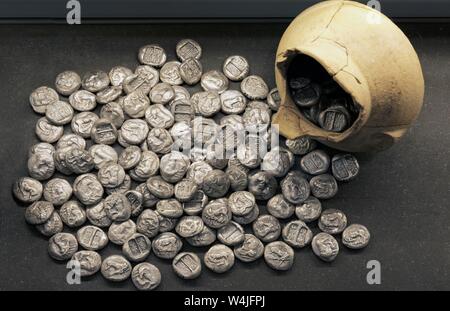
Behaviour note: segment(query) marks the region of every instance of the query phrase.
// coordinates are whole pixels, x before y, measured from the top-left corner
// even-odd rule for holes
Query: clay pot
[[[276,57],[276,82],[281,98],[281,106],[278,113],[274,116],[273,122],[278,124],[282,135],[291,139],[301,136],[309,136],[333,148],[351,152],[379,151],[389,148],[404,134],[418,115],[422,107],[424,94],[424,80],[419,59],[411,43],[400,29],[387,17],[375,10],[353,1],[324,1],[307,9],[294,19],[285,32],[280,41]],[[343,89],[353,97],[354,102],[360,106],[360,115],[350,128],[341,133],[328,132],[309,122],[302,114],[294,103],[287,90],[286,73],[293,58],[299,54],[304,54],[318,62]]]

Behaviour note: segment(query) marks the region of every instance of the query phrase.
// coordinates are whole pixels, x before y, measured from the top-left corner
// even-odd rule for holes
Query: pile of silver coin
[[[232,268],[236,258],[243,262],[252,262],[262,257],[270,267],[276,270],[288,270],[294,263],[294,250],[312,245],[313,253],[326,262],[334,260],[340,250],[335,235],[342,234],[342,244],[351,249],[361,249],[369,243],[370,234],[364,226],[356,224],[347,226],[347,217],[341,210],[322,209],[321,201],[334,197],[338,190],[338,182],[348,182],[357,176],[359,168],[356,158],[349,154],[337,154],[331,157],[312,140],[304,137],[293,140],[280,140],[280,145],[272,146],[277,136],[277,127],[271,124],[271,113],[279,108],[280,100],[276,89],[270,90],[261,76],[251,75],[248,61],[242,56],[230,56],[224,61],[222,70],[204,71],[201,62],[202,48],[195,40],[183,39],[176,46],[177,61],[168,61],[166,51],[160,45],[148,45],[141,48],[138,54],[139,65],[134,71],[122,66],[112,68],[109,73],[99,70],[86,73],[82,78],[74,71],[65,71],[57,76],[54,88],[42,85],[30,94],[30,105],[36,113],[44,115],[37,122],[35,130],[40,142],[31,147],[28,156],[28,177],[19,178],[13,185],[13,194],[20,201],[29,205],[25,211],[25,220],[48,239],[48,254],[57,261],[71,260],[79,265],[82,278],[99,272],[108,280],[118,282],[130,278],[139,290],[152,290],[161,283],[161,274],[158,268],[147,261],[149,254],[171,261],[174,273],[182,279],[194,279],[200,275],[203,265],[214,272],[223,273]],[[122,253],[103,258],[100,253],[110,242],[119,246]],[[182,250],[186,246],[207,250],[202,261],[195,252]],[[315,235],[309,226],[316,221],[321,232]],[[199,83],[202,90],[191,94],[188,89]],[[245,141],[241,145],[238,135]]]

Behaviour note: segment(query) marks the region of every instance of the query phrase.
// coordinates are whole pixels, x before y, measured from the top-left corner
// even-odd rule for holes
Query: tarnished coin
[[[96,95],[96,99],[97,103],[102,104],[106,104],[114,101],[118,99],[122,94],[122,87],[120,86],[111,86],[99,92]]]
[[[144,261],[149,255],[151,251],[151,242],[148,237],[144,235],[136,232],[133,236],[126,240],[122,247],[122,251],[127,258],[131,261],[136,262]]]
[[[195,111],[194,113],[194,108],[190,100],[186,99],[178,99],[180,100],[175,100],[170,103],[170,111],[174,118],[175,122],[190,122],[194,117]]]
[[[147,45],[140,48],[138,55],[138,59],[140,63],[147,65],[148,65],[159,68],[160,67],[166,62],[167,58],[167,56],[165,51],[161,46],[154,44],[150,44],[152,45]]]
[[[282,194],[278,194],[271,198],[267,203],[267,211],[273,216],[279,219],[286,219],[290,217],[294,214],[295,208],[295,206],[286,200]]]
[[[287,175],[281,182],[281,189],[284,196],[286,200],[293,204],[299,204],[305,201],[309,196],[311,191],[310,186],[308,182],[305,178],[302,172],[298,171],[290,171]]]
[[[125,221],[129,219],[131,215],[131,204],[123,194],[117,193],[113,193],[107,197],[104,201],[104,205],[105,211],[108,217],[113,221]]]
[[[152,194],[151,194],[147,187],[146,183],[142,183],[137,186],[136,186],[135,190],[139,191],[143,196],[143,207],[154,207],[156,204],[158,200],[159,199]]]
[[[161,200],[156,204],[156,208],[157,212],[163,216],[171,218],[177,218],[181,217],[183,213],[183,209],[181,204],[178,200],[174,199],[163,199],[165,200]]]
[[[54,152],[53,156],[54,164],[57,171],[63,174],[68,175],[72,174],[73,173],[71,169],[69,167],[66,160],[67,154],[67,150],[65,149],[58,149]]]
[[[197,190],[189,201],[183,203],[183,207],[184,213],[188,215],[193,216],[200,214],[204,208],[208,203],[208,198],[204,192],[200,190]]]
[[[63,126],[61,126],[55,125],[50,123],[47,118],[43,117],[37,121],[35,129],[35,132],[38,137],[41,141],[49,143],[53,143],[57,141],[63,134],[64,130]]]
[[[150,99],[153,104],[162,104],[164,105],[168,103],[174,98],[175,94],[175,92],[173,88],[170,84],[162,82],[155,85],[151,90],[149,96]]]
[[[264,242],[271,242],[277,240],[281,233],[281,227],[280,223],[277,218],[271,215],[262,215],[256,219],[252,226],[254,235],[260,239]]]
[[[278,146],[273,148],[268,152],[266,153],[264,157],[261,165],[261,169],[276,177],[281,177],[285,176],[292,167],[294,165],[293,161],[292,161],[294,157],[292,153],[288,150],[284,148]]]
[[[242,216],[247,215],[252,212],[256,205],[256,201],[254,195],[251,193],[247,191],[236,191],[231,194],[228,201],[232,214],[238,216]]]
[[[312,196],[310,196],[302,203],[295,208],[295,213],[298,219],[303,221],[307,223],[310,222],[317,220],[320,217],[322,210],[321,202],[316,198]]]
[[[75,200],[70,200],[72,201],[68,201],[62,205],[59,211],[59,214],[63,223],[69,227],[74,228],[78,227],[84,224],[87,218],[85,209],[83,207],[79,202]]]
[[[192,198],[197,191],[198,190],[198,186],[193,180],[185,178],[175,184],[174,191],[175,198],[179,200],[181,202],[186,202],[192,199]]]
[[[159,71],[151,66],[145,65],[141,65],[136,68],[135,73],[125,78],[124,82],[122,84],[123,90],[128,94],[136,91],[140,91],[147,95],[154,86],[158,83],[159,79]]]
[[[159,226],[159,231],[160,233],[167,232],[174,230],[175,227],[178,221],[178,218],[171,218],[164,216],[160,214],[156,211],[157,216],[158,214]]]
[[[246,225],[254,222],[258,217],[260,213],[260,211],[258,205],[255,205],[251,212],[243,216],[241,216],[233,215],[232,220],[242,225]]]
[[[167,83],[171,85],[179,85],[183,84],[183,81],[180,74],[180,67],[181,63],[177,61],[171,61],[165,63],[160,70],[160,77],[161,81]]]
[[[323,211],[319,219],[318,225],[321,231],[330,234],[337,234],[342,233],[347,226],[347,218],[345,214],[341,211],[336,209],[327,209]]]
[[[221,109],[224,113],[229,114],[240,114],[244,112],[246,108],[247,101],[245,97],[240,91],[234,90],[227,90],[221,94],[220,97]]]
[[[68,233],[61,233],[54,234],[49,240],[48,249],[49,254],[53,259],[61,261],[70,259],[74,255],[78,249],[78,245],[76,237],[72,234]]]
[[[118,161],[118,157],[117,153],[114,148],[108,145],[102,144],[94,144],[96,145],[92,145],[89,149],[89,152],[93,160],[96,169],[99,169],[107,164],[112,163],[117,163]]]
[[[189,168],[190,162],[189,158],[181,152],[174,151],[170,153],[165,155],[161,159],[160,165],[160,169],[161,177],[168,182],[175,183],[182,179]]]
[[[220,111],[221,107],[221,103],[220,96],[217,92],[213,91],[205,91],[201,92],[198,92],[192,95],[191,100],[196,115],[200,115],[204,117],[212,117]]]
[[[366,227],[362,225],[358,224],[352,224],[345,229],[342,234],[342,243],[347,247],[351,249],[361,249],[367,246],[370,240],[370,233]]]
[[[174,271],[176,275],[183,279],[194,279],[198,277],[201,273],[201,262],[199,257],[194,253],[188,252],[184,252],[179,254],[173,259],[172,266]]]
[[[153,241],[152,244],[152,250],[155,255],[160,258],[165,259],[172,259],[178,254],[182,247],[183,243],[179,237],[175,234],[171,232],[160,233]]]
[[[180,236],[185,238],[192,237],[202,232],[204,224],[202,218],[197,216],[183,216],[178,223],[175,228],[176,231]]]
[[[125,281],[125,280],[130,277],[132,271],[132,267],[129,261],[124,257],[120,255],[113,255],[104,259],[101,266],[101,273],[106,280],[117,282]]]
[[[147,187],[151,194],[161,199],[167,199],[172,197],[174,193],[174,186],[171,184],[167,182],[159,176],[151,176],[147,181]]]
[[[44,188],[43,194],[45,199],[46,200],[54,205],[61,205],[69,200],[72,195],[72,188],[68,181],[64,179],[59,178],[55,178],[48,181]]]
[[[133,145],[138,145],[142,143],[146,139],[149,132],[149,128],[147,123],[141,119],[127,119],[123,124],[121,128],[121,136],[128,144]]]
[[[249,73],[250,69],[249,63],[248,63],[247,59],[242,56],[236,55],[227,58],[224,62],[222,70],[226,77],[232,81],[240,81],[246,77]]]
[[[13,185],[13,193],[16,198],[22,202],[27,203],[31,203],[36,201],[40,199],[42,195],[43,191],[43,187],[41,183],[37,180],[29,177],[20,177]]]
[[[94,205],[87,207],[86,211],[86,215],[90,223],[96,226],[101,227],[108,227],[110,226],[112,222],[107,215],[105,209],[104,201],[103,200],[98,203]]]
[[[132,70],[126,67],[122,66],[115,66],[110,70],[108,75],[112,86],[120,86],[124,83],[125,78],[133,74]]]
[[[197,59],[193,58],[189,58],[184,61],[183,61],[179,67],[180,75],[182,79],[185,83],[189,85],[193,85],[197,84],[200,80],[202,76],[203,72],[203,68],[202,65]]]
[[[123,109],[126,114],[131,118],[143,118],[147,109],[150,105],[150,99],[141,91],[140,90],[130,93],[124,98],[123,103]]]
[[[159,215],[154,211],[150,209],[145,209],[139,216],[136,223],[136,228],[137,232],[143,234],[149,238],[152,238],[158,234],[160,227]]]
[[[264,252],[264,245],[258,238],[251,234],[245,234],[244,239],[242,243],[234,247],[234,251],[235,257],[244,262],[252,262],[263,256]]]
[[[96,70],[96,71],[89,72],[84,75],[82,81],[82,86],[84,89],[94,93],[101,91],[105,89],[109,86],[110,82],[108,74],[105,72],[100,70]]]
[[[124,193],[130,203],[131,207],[131,216],[137,216],[142,212],[143,208],[143,203],[144,199],[142,193],[136,190],[129,190]]]
[[[328,131],[337,132],[342,132],[348,128],[350,124],[350,115],[347,109],[343,106],[332,106],[324,110],[319,114],[318,121],[319,125],[324,129]]]
[[[247,189],[248,181],[247,175],[248,173],[246,169],[240,167],[234,166],[229,166],[226,170],[226,174],[227,174],[230,181],[230,186],[233,191],[241,191]]]
[[[74,134],[64,134],[58,141],[56,147],[56,149],[65,149],[72,148],[85,149],[86,145],[86,143],[85,139],[78,135]]]
[[[227,246],[222,244],[218,244],[213,246],[205,253],[204,258],[204,262],[206,266],[212,271],[218,273],[223,273],[231,269],[234,264],[235,259],[233,251]]]
[[[130,175],[137,181],[144,181],[153,176],[157,173],[160,166],[160,161],[158,157],[154,152],[150,151],[142,151],[141,159],[136,167],[130,171]]]
[[[218,229],[217,233],[217,237],[220,242],[226,245],[231,246],[237,245],[243,242],[244,240],[244,232],[245,234],[243,227],[239,224],[231,220],[228,224]]]
[[[81,79],[79,75],[75,72],[73,71],[64,71],[57,76],[55,80],[55,86],[57,91],[61,94],[65,96],[68,96],[79,89],[81,85]]]
[[[213,170],[213,168],[209,164],[204,161],[196,161],[190,165],[187,171],[186,176],[187,178],[192,180],[193,181],[200,187],[202,186],[204,179],[207,174]]]
[[[63,228],[63,223],[57,211],[54,211],[50,217],[45,223],[38,225],[36,225],[36,229],[43,235],[47,237],[50,237],[58,233],[62,232]]]
[[[303,221],[299,220],[291,221],[285,225],[282,231],[282,237],[285,242],[291,246],[297,248],[302,248],[310,244],[313,237],[313,233],[309,228]]]
[[[317,104],[321,97],[322,91],[321,87],[317,84],[313,83],[309,83],[300,88],[291,90],[294,103],[298,106],[302,108],[306,108],[311,107]]]
[[[250,106],[248,104],[243,115],[243,122],[246,130],[252,133],[258,133],[263,131],[267,131],[268,126],[270,125],[271,119],[271,114],[270,110],[264,107],[260,106]]]
[[[284,242],[280,241],[276,241],[270,243],[265,246],[264,253],[264,258],[267,265],[271,268],[275,270],[279,270],[283,271],[288,270],[292,267],[294,260],[295,255],[293,249],[289,245]]]
[[[96,95],[91,92],[84,90],[80,90],[70,95],[69,100],[70,105],[76,110],[81,111],[90,111],[94,109],[96,107],[97,103],[96,99]]]
[[[164,105],[160,104],[154,104],[149,107],[145,112],[145,120],[149,123],[152,128],[163,128],[167,129],[171,127],[174,123],[174,117],[170,111],[170,110],[165,107]]]
[[[277,112],[281,104],[281,99],[277,88],[274,88],[270,90],[267,96],[267,103],[272,110]]]
[[[167,154],[171,152],[173,143],[174,143],[172,137],[169,132],[165,129],[161,128],[154,128],[152,129],[151,129],[148,135],[146,140],[148,148],[149,149],[159,154]]]
[[[120,153],[120,154],[118,158],[118,162],[120,166],[121,166],[126,170],[128,170],[134,168],[140,161],[142,157],[141,149],[137,146],[130,146],[126,148]]]
[[[200,83],[201,83],[201,87],[206,91],[214,91],[220,94],[227,90],[229,85],[229,81],[225,75],[221,72],[217,70],[211,70],[209,71],[208,71],[202,75]]]
[[[98,253],[94,251],[83,250],[77,252],[73,255],[71,260],[77,262],[80,268],[80,276],[85,277],[90,276],[96,274],[100,270],[102,261],[101,257]]]
[[[248,176],[248,190],[254,195],[256,199],[261,200],[267,200],[274,196],[278,188],[278,183],[274,177],[264,171],[253,171]]]
[[[208,203],[202,212],[202,218],[204,223],[208,226],[215,229],[221,228],[230,222],[232,218],[232,214],[228,204],[228,200],[225,198],[221,198],[212,201]]]
[[[75,148],[68,148],[65,158],[65,162],[68,169],[74,173],[78,174],[82,174],[87,173],[93,169],[95,165],[94,160],[89,151],[83,149]]]
[[[215,242],[216,238],[216,234],[213,230],[206,226],[204,226],[201,233],[198,234],[192,237],[191,237],[186,238],[186,241],[191,245],[195,247],[201,247],[208,246]]]
[[[75,114],[71,122],[71,128],[73,133],[80,136],[84,138],[90,138],[91,136],[91,131],[94,124],[99,118],[95,113],[91,112],[80,112],[82,113]],[[62,133],[63,129],[61,129]]]
[[[316,235],[315,235],[311,243],[314,254],[324,261],[329,262],[333,261],[337,256],[339,251],[339,247],[338,243],[335,238],[331,235],[327,233],[322,232]]]
[[[29,98],[30,104],[33,110],[37,113],[41,114],[45,114],[46,109],[48,105],[53,103],[59,100],[59,98],[58,94],[55,90],[51,88],[46,86],[43,86],[36,89],[31,93]]]
[[[41,142],[36,144],[35,144],[29,149],[28,156],[29,157],[33,156],[34,154],[43,153],[53,156],[55,152],[55,147],[51,144],[43,142]]]
[[[97,177],[103,187],[108,188],[113,188],[119,186],[123,181],[125,177],[125,172],[123,168],[118,164],[112,162],[108,162],[99,169]]]
[[[333,197],[337,194],[338,190],[338,186],[335,178],[328,174],[324,174],[313,177],[310,181],[310,186],[312,195],[319,199],[329,199]]]
[[[52,156],[46,153],[36,153],[29,158],[27,164],[29,176],[33,178],[42,181],[50,178],[54,174],[55,170],[55,163]]]
[[[303,171],[311,175],[318,175],[327,172],[330,165],[330,159],[327,153],[322,150],[314,150],[303,156],[300,162],[300,165]]]
[[[90,250],[94,251],[102,249],[108,244],[109,240],[107,234],[103,230],[95,226],[90,225],[82,227],[78,230],[76,235],[79,245],[86,249],[86,250]]]
[[[224,196],[228,191],[230,186],[230,182],[227,175],[223,171],[219,170],[212,170],[206,174],[203,180],[202,189],[207,196],[211,198],[219,198]]]
[[[131,189],[131,180],[130,175],[126,174],[124,179],[122,183],[118,186],[113,188],[105,188],[105,192],[109,195],[113,193],[119,193],[124,194],[129,190]]]
[[[46,117],[52,124],[57,125],[64,125],[70,123],[74,115],[74,111],[71,105],[64,101],[60,101],[60,100],[48,105],[45,114]]]
[[[110,145],[114,143],[117,139],[117,130],[111,120],[104,118],[99,118],[94,124],[91,129],[91,137],[94,142],[98,144],[103,144]]]
[[[357,160],[353,155],[349,154],[339,154],[332,157],[332,172],[334,177],[339,181],[349,181],[353,179],[358,175],[359,171],[359,164]]]
[[[242,93],[250,99],[254,100],[257,99],[264,99],[268,96],[269,91],[268,87],[266,83],[260,76],[255,75],[251,75],[245,78],[244,78],[240,85]]]
[[[157,267],[147,262],[145,262],[137,265],[133,268],[131,276],[134,286],[139,290],[145,291],[149,291],[154,289],[158,287],[161,281],[161,273]]]
[[[182,39],[177,43],[176,48],[176,53],[178,57],[181,61],[184,61],[189,58],[200,59],[202,53],[202,49],[201,47],[195,40],[191,39]]]
[[[291,140],[289,139],[286,140],[286,147],[293,153],[297,155],[304,155],[316,148],[316,144],[315,141],[308,137],[304,136]]]

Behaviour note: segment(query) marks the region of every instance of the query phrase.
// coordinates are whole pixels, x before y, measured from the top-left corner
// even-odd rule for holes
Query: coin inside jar
[[[215,70],[210,70],[202,75],[200,83],[201,83],[201,87],[206,91],[215,91],[220,94],[227,90],[229,85],[229,82],[227,78],[224,74],[219,71]]]
[[[202,218],[197,216],[185,216],[180,219],[180,220],[175,228],[176,232],[182,237],[186,238],[194,236],[201,233],[203,229],[204,224]]]
[[[310,222],[317,220],[320,217],[322,210],[321,202],[316,198],[312,196],[310,196],[302,203],[295,208],[295,213],[298,219],[303,221],[307,223]]]
[[[339,251],[339,247],[338,243],[335,238],[331,235],[327,233],[322,232],[316,235],[315,235],[311,243],[314,254],[324,261],[329,262],[333,261],[337,256]]]
[[[158,235],[152,242],[152,250],[155,255],[160,258],[165,259],[172,259],[178,254],[182,247],[183,243],[179,237],[175,234],[171,232],[166,232]]]
[[[54,235],[49,239],[48,248],[48,253],[53,259],[61,261],[70,259],[75,253],[78,249],[78,244],[77,240],[73,234],[60,232]]]
[[[279,219],[286,219],[290,217],[294,214],[295,208],[295,206],[286,200],[282,194],[278,194],[271,198],[267,203],[267,211],[273,216]]]
[[[295,255],[293,249],[289,245],[284,242],[280,241],[276,241],[270,243],[265,246],[264,253],[264,257],[265,261],[269,267],[275,270],[279,270],[283,271],[288,270],[292,267],[294,260]]]
[[[366,227],[362,225],[358,224],[352,224],[345,229],[342,234],[342,243],[347,247],[351,249],[361,249],[367,246],[370,240],[370,233]]]
[[[208,226],[212,228],[217,229],[226,225],[231,220],[232,216],[231,210],[229,207],[227,198],[221,198],[212,201],[208,203],[202,212],[202,218],[204,223]]]
[[[195,253],[188,252],[179,253],[173,260],[172,265],[173,269],[176,275],[183,279],[194,279],[201,275],[201,262],[199,258]]]
[[[269,91],[268,87],[266,83],[260,76],[254,75],[250,75],[242,80],[241,85],[240,85],[242,93],[250,99],[254,100],[257,99],[264,99],[268,96]]]
[[[55,86],[57,90],[61,95],[68,96],[79,89],[81,85],[81,79],[79,75],[75,72],[73,71],[64,71],[57,76],[55,80]]]
[[[77,252],[72,256],[71,260],[77,262],[80,268],[80,276],[85,277],[90,276],[96,274],[100,270],[102,261],[100,256],[97,252],[93,251],[82,250]]]
[[[124,281],[130,277],[132,271],[132,267],[129,261],[124,257],[120,255],[113,255],[104,259],[101,266],[101,272],[104,278],[110,281],[119,282]]]
[[[299,204],[305,201],[309,197],[310,193],[310,186],[308,182],[305,178],[302,172],[298,171],[290,171],[287,175],[281,182],[281,189],[284,196],[290,203],[295,204]]]
[[[101,91],[105,89],[109,86],[110,82],[108,74],[105,72],[100,70],[96,70],[94,71],[88,72],[83,76],[82,83],[82,87],[86,90],[95,93]]]
[[[127,258],[131,261],[135,262],[139,262],[145,260],[149,255],[151,251],[151,242],[148,237],[140,233],[136,233],[127,240],[125,242],[122,247],[122,251]]]
[[[264,242],[271,242],[277,240],[281,233],[281,226],[278,220],[274,217],[270,215],[262,215],[256,219],[252,226],[255,236],[259,238]]]
[[[78,230],[76,235],[78,242],[81,246],[87,250],[91,250],[93,251],[102,249],[108,244],[109,240],[107,234],[101,229],[95,226],[90,225],[82,227]]]
[[[345,214],[341,211],[336,209],[328,209],[323,211],[321,215],[318,223],[320,230],[326,233],[331,234],[338,234],[342,232],[346,228],[347,224],[347,218]]]
[[[203,72],[203,68],[201,64],[197,59],[193,58],[189,58],[184,61],[183,61],[179,67],[180,75],[182,79],[185,83],[189,85],[193,85],[197,84],[200,80],[202,76]]]
[[[140,48],[138,55],[138,59],[140,63],[156,67],[157,68],[161,67],[166,61],[167,60],[167,56],[165,51],[161,46],[154,44],[150,44],[152,45],[147,45]]]
[[[37,113],[41,114],[45,114],[46,109],[48,105],[53,103],[59,100],[59,98],[58,94],[55,90],[51,88],[46,86],[42,86],[34,90],[30,95],[29,99],[32,109]]]
[[[41,183],[35,179],[28,177],[22,177],[15,182],[13,186],[13,193],[16,198],[22,202],[27,203],[31,203],[36,201],[40,199],[42,195],[43,191],[43,187]]]
[[[338,190],[338,186],[335,178],[328,174],[324,174],[313,177],[310,181],[310,187],[312,195],[319,199],[329,199],[333,197],[337,194]]]
[[[105,212],[108,217],[113,221],[125,221],[129,219],[131,215],[131,206],[125,195],[118,193],[113,193],[107,197],[104,201]]]
[[[219,273],[223,273],[231,269],[234,264],[235,259],[233,251],[227,246],[222,244],[218,244],[211,247],[205,254],[204,258],[204,262],[207,267],[214,272]]]
[[[147,291],[152,290],[158,287],[161,281],[161,273],[157,267],[147,262],[145,262],[137,265],[133,268],[131,276],[134,286],[139,290]]]
[[[55,205],[61,205],[69,200],[72,195],[72,188],[70,184],[64,179],[59,178],[55,178],[48,181],[44,188],[43,194],[45,199]]]
[[[333,176],[339,181],[349,181],[353,179],[358,175],[359,171],[359,164],[357,160],[353,155],[349,154],[339,154],[332,157],[332,168]]]
[[[264,245],[258,238],[251,234],[245,234],[244,239],[242,243],[234,247],[234,251],[235,257],[244,262],[252,262],[263,256],[264,252]]]

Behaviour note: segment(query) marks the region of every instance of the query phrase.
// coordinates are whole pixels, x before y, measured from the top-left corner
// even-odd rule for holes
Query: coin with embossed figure
[[[94,160],[89,151],[83,149],[75,148],[68,148],[65,158],[65,162],[68,169],[74,173],[78,174],[82,174],[87,173],[93,169],[95,165]]]
[[[106,104],[114,101],[118,99],[122,94],[122,87],[120,86],[109,86],[109,87],[103,90],[98,92],[96,95],[96,99],[97,103],[102,104]]]
[[[164,64],[160,70],[160,77],[161,81],[167,83],[171,85],[179,85],[183,84],[183,79],[181,78],[180,71],[180,67],[181,63],[177,61],[169,61]]]
[[[344,231],[347,226],[347,218],[345,214],[341,211],[336,209],[325,209],[322,213],[319,219],[318,225],[321,230],[326,233],[331,234],[338,234]]]
[[[358,224],[352,224],[345,229],[342,234],[342,243],[347,247],[351,249],[361,249],[367,246],[370,240],[370,233],[366,227],[362,225]]]
[[[212,70],[208,71],[202,75],[200,83],[202,88],[206,91],[214,91],[220,94],[227,90],[229,85],[229,81],[227,77],[221,72],[217,70]]]
[[[118,158],[118,163],[126,170],[128,170],[134,168],[140,161],[142,157],[142,153],[140,148],[137,146],[130,146],[126,148],[120,153],[120,154]]]
[[[112,222],[107,215],[105,209],[104,201],[103,200],[98,203],[87,207],[86,210],[86,214],[87,218],[91,224],[92,224],[99,227],[108,227],[110,226]]]
[[[256,237],[260,238],[264,242],[271,242],[277,240],[281,233],[281,227],[280,223],[277,218],[271,215],[263,215],[258,217],[252,225],[253,231]]]
[[[48,105],[53,103],[59,100],[59,98],[58,94],[55,90],[51,88],[46,86],[42,86],[34,90],[30,95],[29,99],[32,109],[37,113],[41,114],[45,114],[46,109]]]
[[[56,147],[56,149],[65,149],[72,148],[85,149],[86,145],[86,143],[85,139],[78,135],[74,134],[70,133],[72,134],[66,134],[61,137],[58,141]]]
[[[55,164],[54,160],[52,156],[46,153],[36,153],[29,158],[27,164],[29,176],[33,178],[42,181],[50,178],[54,174],[55,170]]]
[[[236,90],[227,90],[220,95],[221,108],[224,113],[229,114],[240,114],[244,112],[246,107],[247,101],[245,97],[240,91]]]
[[[20,201],[26,203],[31,203],[36,201],[40,199],[42,195],[43,191],[43,187],[41,183],[37,180],[29,177],[20,177],[13,185],[13,193],[15,197]]]
[[[113,193],[104,199],[105,212],[109,218],[113,221],[125,221],[129,219],[131,215],[131,205],[125,195],[120,193]]]
[[[161,159],[160,165],[160,169],[161,177],[168,182],[175,183],[182,179],[189,168],[190,162],[189,158],[181,152],[174,151],[170,153],[165,155]]]
[[[264,252],[264,245],[258,238],[251,234],[244,234],[244,240],[239,244],[234,247],[234,251],[235,257],[244,262],[252,262],[263,256]]]
[[[81,203],[75,200],[70,200],[72,201],[68,201],[62,205],[59,211],[60,216],[63,223],[69,227],[74,228],[78,227],[84,224],[87,218],[86,212]]]
[[[64,179],[59,178],[55,178],[48,181],[44,188],[43,194],[45,199],[50,202],[54,205],[61,205],[69,200],[72,195],[72,188],[68,181]]]
[[[89,149],[89,152],[93,160],[96,169],[99,169],[105,165],[109,163],[117,163],[118,161],[118,157],[117,153],[114,148],[108,145],[102,144],[94,144],[96,145],[92,145]]]
[[[165,200],[161,200],[156,204],[156,208],[157,212],[163,216],[171,218],[177,218],[181,217],[183,213],[183,209],[181,204],[178,200],[174,199],[163,199]]]
[[[294,214],[295,208],[295,206],[285,199],[283,195],[282,194],[278,194],[273,197],[267,202],[267,211],[273,216],[279,219],[286,219],[290,217]]]
[[[108,75],[112,86],[120,86],[124,83],[125,78],[133,74],[132,70],[126,67],[122,66],[115,66],[110,70]]]
[[[97,177],[103,187],[108,188],[113,188],[119,186],[123,181],[125,177],[125,172],[123,168],[118,164],[110,162],[104,165],[99,169]]]
[[[98,253],[94,251],[83,250],[77,252],[73,255],[71,260],[78,263],[80,268],[80,276],[85,277],[90,276],[96,274],[100,270],[102,261],[101,257]]]
[[[45,201],[37,201],[32,204],[26,208],[25,213],[25,219],[29,224],[33,225],[37,225],[45,223],[50,217],[54,211],[54,207],[52,203]]]
[[[290,140],[291,139],[287,139],[285,143],[287,148],[293,153],[297,155],[304,155],[316,148],[316,144],[315,141],[308,137],[304,136]]]
[[[188,215],[193,216],[200,214],[204,208],[208,203],[208,198],[206,194],[202,191],[201,190],[197,190],[189,201],[183,203],[183,207],[184,213]]]
[[[57,141],[63,134],[64,130],[63,126],[53,125],[55,124],[50,123],[48,119],[44,117],[41,117],[37,122],[35,128],[35,132],[38,137],[41,141],[49,143],[53,143]]]
[[[60,232],[56,234],[49,239],[48,250],[49,255],[54,259],[61,261],[70,259],[78,250],[78,243],[76,238],[73,234]]]
[[[177,224],[175,228],[176,231],[180,236],[185,238],[192,237],[202,232],[204,224],[202,218],[198,216],[183,216]]]
[[[208,246],[212,244],[216,241],[216,235],[215,231],[207,226],[204,226],[201,233],[198,234],[194,236],[186,238],[186,241],[192,246],[197,247],[201,247]]]
[[[166,232],[158,235],[152,242],[152,250],[155,255],[160,258],[165,259],[172,259],[178,254],[182,247],[183,243],[181,239],[175,234],[171,232]]]
[[[149,124],[152,128],[163,128],[167,129],[171,127],[174,123],[174,117],[170,111],[170,110],[165,107],[164,105],[160,104],[154,104],[149,107],[145,112],[145,119]]]
[[[141,119],[128,119],[122,124],[121,131],[121,136],[128,144],[133,145],[138,145],[142,143],[146,139],[149,132],[149,128],[147,123]]]
[[[223,171],[215,169],[211,171],[206,174],[203,180],[202,189],[207,196],[213,198],[219,198],[224,196],[228,191],[230,186],[230,182],[227,175]]]
[[[333,197],[337,194],[338,190],[338,185],[336,179],[331,175],[327,174],[323,174],[313,177],[310,181],[310,186],[312,195],[319,199],[329,199]]]
[[[80,202],[86,205],[92,205],[98,203],[102,198],[104,191],[102,186],[95,174],[85,174],[78,176],[75,180],[73,184],[73,192],[76,197],[80,200]]]
[[[154,211],[150,209],[145,209],[139,216],[136,223],[136,228],[137,232],[141,233],[148,237],[148,238],[152,238],[158,234],[160,227],[159,215]]]
[[[204,91],[202,92],[198,92],[192,95],[191,101],[194,106],[195,113],[204,117],[212,117],[220,111],[221,107],[221,101],[220,96],[217,92],[213,91]]]
[[[256,204],[256,202],[255,198],[253,194],[247,191],[238,191],[232,193],[229,198],[229,204],[231,211],[233,215],[242,216],[247,215],[252,212]]]
[[[55,81],[55,85],[56,89],[61,95],[68,96],[79,89],[81,85],[81,79],[79,75],[75,72],[73,71],[65,71],[57,75]]]
[[[125,117],[122,105],[116,102],[110,102],[104,105],[103,105],[100,111],[100,117],[103,119],[107,119],[111,121],[113,125],[117,128],[120,128],[125,120]]]
[[[71,122],[71,128],[73,133],[80,136],[84,138],[90,138],[91,136],[91,130],[94,124],[99,118],[95,113],[91,112],[80,112],[82,113],[75,114]]]
[[[58,233],[62,232],[64,226],[60,216],[58,212],[54,211],[48,220],[44,223],[36,226],[37,231],[38,231],[43,235],[47,237],[50,237]]]
[[[152,176],[156,175],[160,166],[160,161],[158,157],[154,152],[150,151],[143,151],[142,154],[141,159],[135,168],[130,171],[132,178],[138,181],[144,181]]]
[[[224,198],[220,198],[212,201],[208,203],[202,212],[202,218],[204,223],[208,226],[212,228],[217,229],[226,225],[231,221],[232,217],[231,209],[229,208],[228,199]]]
[[[274,196],[278,188],[278,183],[274,177],[264,171],[253,171],[248,176],[248,190],[254,195],[256,199],[261,200],[267,200]]]
[[[161,281],[161,273],[157,267],[147,262],[145,262],[137,265],[133,268],[131,276],[134,285],[138,290],[145,291],[149,291],[154,289],[158,287]]]
[[[94,93],[101,91],[105,89],[109,86],[110,82],[108,74],[106,72],[99,70],[94,70],[96,71],[87,72],[83,77],[82,81],[82,85],[83,89],[87,90]]]
[[[120,255],[113,255],[104,259],[101,266],[101,273],[105,279],[115,282],[120,282],[124,281],[130,277],[132,271],[132,267],[129,261],[124,257]]]
[[[96,107],[97,103],[96,99],[96,95],[91,92],[84,90],[80,90],[70,95],[69,100],[70,105],[76,110],[79,111],[90,111],[94,109]]]
[[[270,243],[265,246],[264,253],[264,257],[265,261],[269,267],[275,270],[279,270],[283,271],[288,270],[291,268],[294,262],[294,257],[295,255],[293,249],[289,245],[284,242],[280,241],[276,241]]]
[[[149,96],[150,99],[153,104],[162,104],[164,105],[168,103],[173,99],[175,95],[175,91],[171,85],[167,83],[162,82],[157,84],[151,89]]]
[[[265,81],[259,76],[255,75],[251,75],[243,79],[240,86],[241,88],[242,93],[250,99],[254,100],[257,99],[264,99],[268,96],[269,91],[268,87]]]
[[[131,118],[143,118],[147,109],[150,105],[150,99],[141,91],[139,90],[134,92],[130,93],[124,98],[122,107],[125,113]]]
[[[299,171],[290,171],[287,175],[281,182],[281,189],[284,196],[286,200],[293,204],[299,204],[305,201],[309,197],[310,193],[310,186],[303,173]]]
[[[311,243],[314,254],[324,261],[329,262],[333,261],[337,256],[339,252],[339,245],[335,238],[331,235],[327,233],[322,232],[316,235],[315,235]]]
[[[204,256],[204,260],[205,266],[209,268],[212,271],[218,273],[223,273],[231,269],[234,264],[235,259],[233,251],[227,246],[222,244],[218,244],[213,246],[206,252]]]

